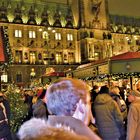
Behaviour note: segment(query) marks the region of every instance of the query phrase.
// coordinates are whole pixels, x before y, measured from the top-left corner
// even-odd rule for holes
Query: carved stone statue
[[[94,0],[92,0],[92,11],[95,16],[95,20],[98,20],[98,16],[100,12],[100,8],[102,1]]]

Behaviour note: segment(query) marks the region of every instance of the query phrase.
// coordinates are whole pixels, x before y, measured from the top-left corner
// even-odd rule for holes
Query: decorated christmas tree
[[[22,124],[24,119],[27,114],[28,110],[27,111],[27,106],[24,102],[23,95],[21,94],[19,88],[12,84],[10,85],[9,85],[7,90],[6,93],[5,93],[10,103],[11,111],[11,115],[10,124],[12,132],[16,132],[21,124]]]

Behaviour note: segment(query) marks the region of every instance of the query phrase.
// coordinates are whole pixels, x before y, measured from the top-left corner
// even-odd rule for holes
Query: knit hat
[[[37,93],[38,98],[43,99],[44,98],[46,93],[46,89],[42,89],[44,88],[40,89],[39,89]]]
[[[102,86],[100,89],[99,93],[109,93],[109,88],[105,85],[106,86]]]
[[[37,94],[38,97],[40,97],[43,91],[43,88],[39,88],[41,89],[38,89]]]

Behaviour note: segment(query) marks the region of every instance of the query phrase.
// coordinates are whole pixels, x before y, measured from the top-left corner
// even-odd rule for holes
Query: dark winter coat
[[[95,119],[99,132],[100,135],[102,136],[103,140],[114,140],[118,139],[123,135],[124,135],[123,118],[119,108],[117,104],[111,97],[109,94],[99,94],[96,98],[94,104]]]
[[[91,90],[90,95],[91,93],[91,102],[94,102],[96,98],[96,97],[98,94],[95,90]]]
[[[7,140],[11,140],[12,138],[11,139],[10,125],[9,127],[10,120],[9,122],[10,118],[10,106],[8,100],[7,100],[3,98],[3,100],[4,101],[0,102],[0,138],[6,138]],[[4,111],[5,109],[6,115],[7,116],[4,115]],[[3,107],[4,105],[4,108]]]
[[[48,112],[47,105],[40,99],[36,100],[38,101],[33,105],[33,116],[37,118],[43,118],[47,119],[49,114]]]

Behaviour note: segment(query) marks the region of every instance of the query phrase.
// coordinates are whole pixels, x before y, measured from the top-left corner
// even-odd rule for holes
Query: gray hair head
[[[88,87],[86,83],[84,81],[76,79],[68,78],[64,78],[60,79],[51,85],[47,90],[47,104],[48,110],[49,110],[51,114],[56,115],[72,116],[75,111],[77,106],[76,106],[80,99],[86,104],[86,100],[88,91]]]

